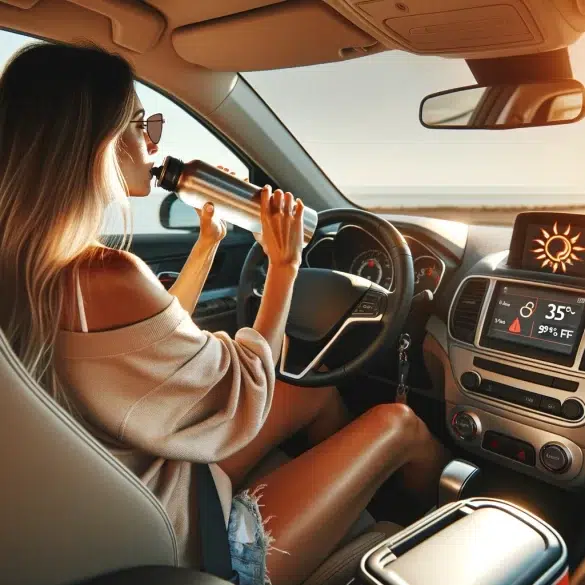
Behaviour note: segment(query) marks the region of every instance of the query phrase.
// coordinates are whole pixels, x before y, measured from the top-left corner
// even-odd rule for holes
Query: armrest
[[[367,584],[400,585],[426,585],[430,583],[443,583],[451,585],[535,585],[553,585],[568,584],[568,563],[565,543],[557,532],[537,517],[518,507],[502,501],[482,498],[472,498],[445,506],[398,534],[386,540],[363,557],[357,581]]]
[[[190,569],[167,566],[146,566],[118,571],[80,582],[75,585],[231,585],[229,581],[224,580],[209,574]]]

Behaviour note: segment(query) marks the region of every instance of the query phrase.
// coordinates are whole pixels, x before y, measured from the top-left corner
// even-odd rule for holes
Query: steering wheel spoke
[[[288,362],[295,345],[306,345],[302,342],[285,333],[280,359],[279,368],[280,375],[295,380],[301,380],[310,373],[314,372],[322,363],[325,358],[333,349],[346,330],[355,324],[377,323],[381,322],[383,315],[383,310],[378,310],[369,307],[375,304],[379,307],[379,303],[370,299],[367,301],[361,301],[351,315],[342,324],[331,338],[318,352],[305,367],[296,372],[287,370]],[[379,297],[382,302],[385,297]]]

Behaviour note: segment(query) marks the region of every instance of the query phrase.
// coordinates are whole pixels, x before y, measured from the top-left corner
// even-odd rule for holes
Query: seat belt
[[[211,472],[209,465],[205,464],[195,464],[200,541],[201,561],[201,570],[233,583],[239,584],[239,574],[232,569],[231,556],[224,515],[216,485]]]

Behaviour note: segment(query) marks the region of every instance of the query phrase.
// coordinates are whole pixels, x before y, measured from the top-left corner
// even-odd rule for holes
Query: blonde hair
[[[135,99],[133,70],[126,60],[93,46],[71,46],[36,43],[24,47],[13,56],[0,78],[0,281],[2,289],[0,308],[0,326],[17,355],[32,376],[63,406],[72,412],[75,408],[58,378],[54,365],[54,348],[64,307],[66,289],[74,286],[81,264],[102,254],[105,249],[99,241],[105,211],[108,205],[117,203],[122,211],[124,230],[123,239],[109,243],[113,248],[128,249],[128,226],[131,222],[126,186],[118,165],[121,135],[131,121]],[[71,315],[75,314],[75,295],[71,295]]]

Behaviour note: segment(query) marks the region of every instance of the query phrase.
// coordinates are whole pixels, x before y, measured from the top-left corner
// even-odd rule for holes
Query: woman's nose
[[[153,155],[157,153],[159,149],[157,144],[154,143],[146,133],[147,150],[149,154],[149,155]]]

